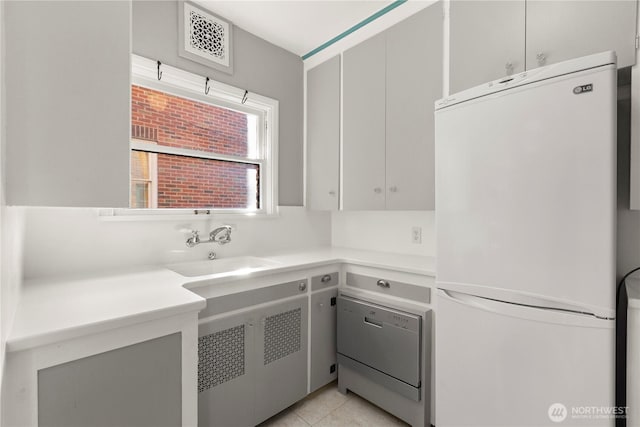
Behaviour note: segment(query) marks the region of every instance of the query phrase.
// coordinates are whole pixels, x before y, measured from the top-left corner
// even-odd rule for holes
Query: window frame
[[[131,85],[139,86],[195,101],[258,116],[257,131],[257,158],[253,158],[218,154],[212,152],[183,148],[164,146],[154,143],[129,138],[129,151],[141,151],[152,153],[166,154],[259,165],[260,171],[259,187],[260,199],[260,209],[219,208],[207,206],[188,208],[137,208],[115,209],[110,212],[110,216],[128,215],[197,215],[202,218],[203,214],[212,214],[274,215],[277,209],[278,169],[278,116],[279,104],[277,100],[249,92],[244,103],[245,90],[210,79],[208,82],[209,92],[205,95],[205,86],[206,78],[165,64],[161,64],[162,79],[158,80],[158,62],[132,54]],[[131,187],[131,176],[128,183]]]

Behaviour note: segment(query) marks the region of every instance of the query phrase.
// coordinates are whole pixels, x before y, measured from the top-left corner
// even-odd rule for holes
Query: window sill
[[[99,221],[112,222],[143,221],[196,221],[219,220],[224,220],[244,218],[251,218],[262,219],[277,218],[280,216],[277,210],[273,213],[259,212],[244,212],[238,211],[232,212],[212,211],[208,214],[204,213],[200,214],[195,214],[192,209],[164,209],[156,210],[115,208],[103,208],[98,210],[97,214]]]

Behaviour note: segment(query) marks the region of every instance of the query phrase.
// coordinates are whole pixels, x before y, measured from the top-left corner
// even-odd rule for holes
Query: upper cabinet
[[[450,1],[450,94],[508,75],[525,71],[525,0],[501,1],[460,1]]]
[[[6,111],[6,157],[13,160],[7,163],[7,204],[15,205],[128,207],[129,177],[131,4],[125,1],[91,1],[19,2],[5,2],[6,105],[10,106]]]
[[[386,208],[396,210],[433,210],[435,206],[434,117],[434,102],[442,97],[442,25],[443,21],[442,6],[438,3],[411,17],[387,31],[386,48]]]
[[[559,1],[526,1],[527,22],[526,31],[526,48],[527,68],[531,69],[548,64],[609,50],[616,50],[619,68],[630,66],[636,63],[636,16],[637,2],[628,0],[614,1]]]
[[[386,34],[382,33],[350,49],[343,54],[343,134],[342,157],[343,166],[342,173],[342,207],[346,210],[385,210],[385,139],[385,68]]]
[[[339,210],[339,153],[340,131],[340,56],[336,56],[307,72],[307,206],[313,210]]]
[[[442,3],[438,3],[421,11],[387,30],[344,52],[343,57],[343,117],[342,166],[342,208],[346,210],[421,209],[434,209],[434,142],[433,103],[442,96]]]
[[[635,64],[636,50],[636,1],[535,1],[516,0],[512,1],[450,1],[450,94],[508,75],[574,58],[609,50],[616,50],[619,68]]]

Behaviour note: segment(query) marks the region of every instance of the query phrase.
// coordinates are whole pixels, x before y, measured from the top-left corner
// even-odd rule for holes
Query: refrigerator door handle
[[[550,323],[583,327],[606,328],[613,328],[615,323],[614,319],[604,319],[598,318],[591,314],[574,312],[550,308],[529,306],[510,302],[494,300],[449,290],[442,289],[438,289],[438,297],[476,309],[494,313],[499,315],[518,318],[538,322]]]

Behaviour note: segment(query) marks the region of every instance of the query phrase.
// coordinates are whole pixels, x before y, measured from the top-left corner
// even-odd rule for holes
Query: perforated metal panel
[[[229,66],[230,30],[229,23],[188,3],[185,3],[184,17],[185,43],[184,47],[186,51],[222,65]]]
[[[287,356],[300,350],[301,346],[301,323],[302,319],[301,312],[301,307],[293,310],[270,316],[265,319],[264,348],[264,365],[268,364]]]
[[[245,325],[240,325],[235,327],[224,330],[205,336],[199,337],[198,344],[198,391],[202,392],[245,374]]]

